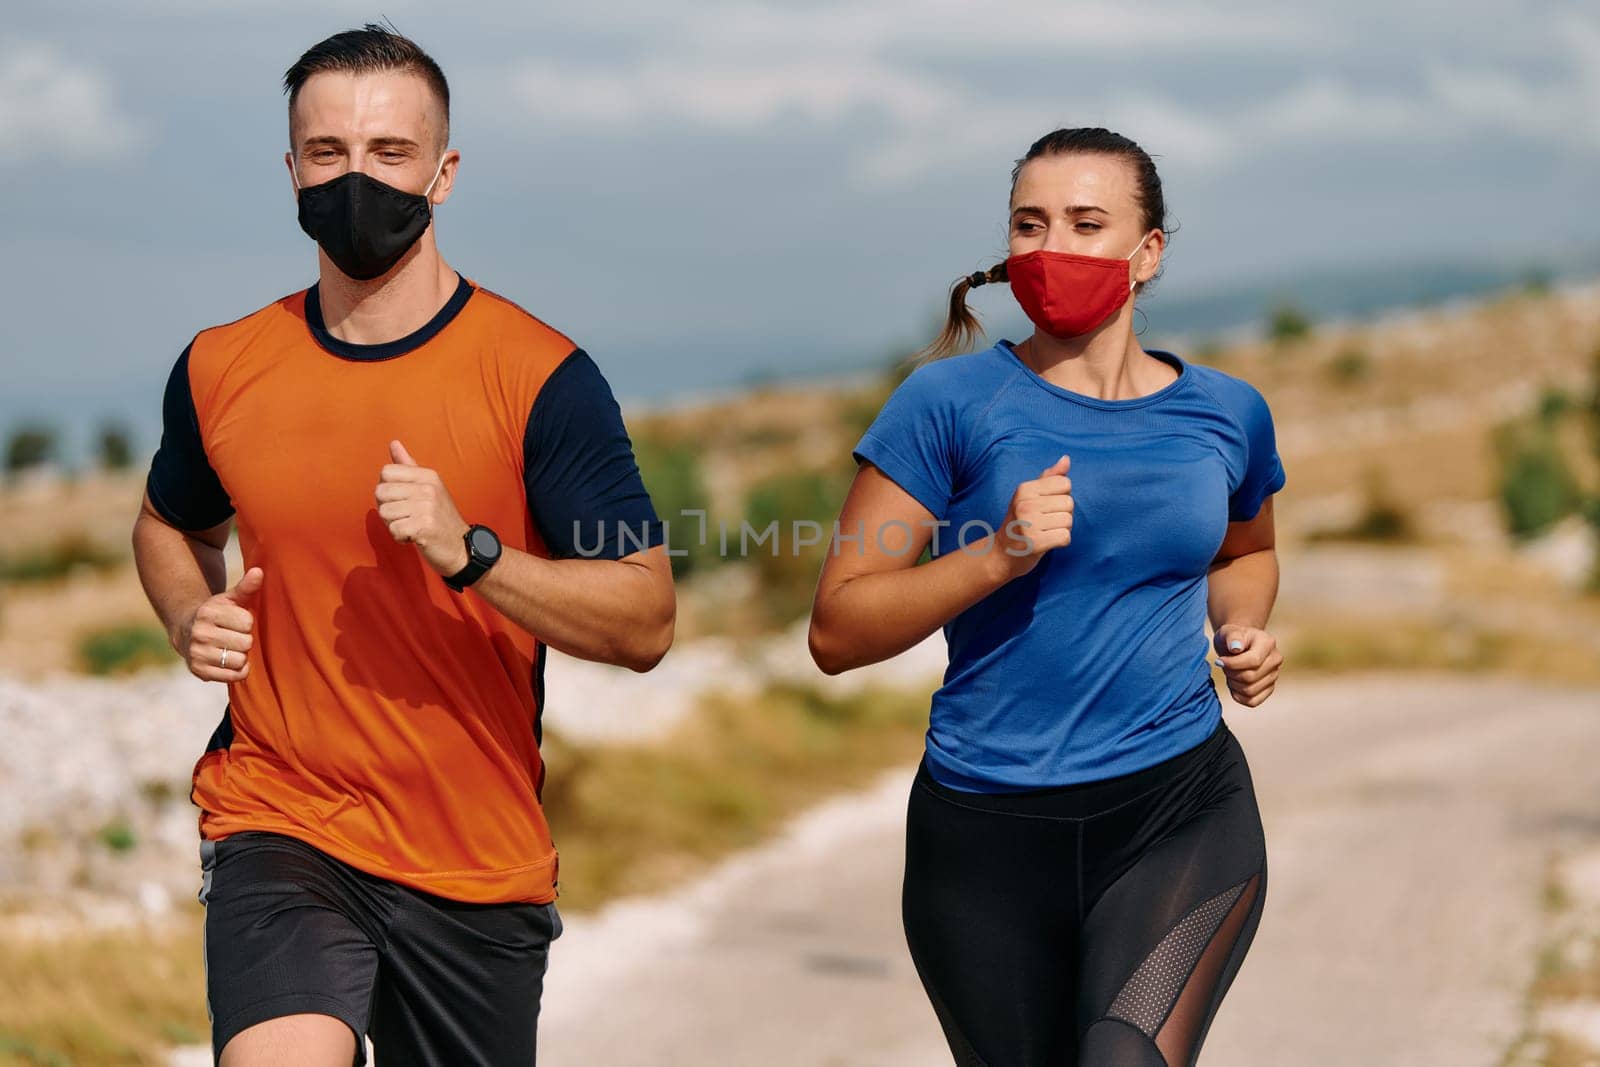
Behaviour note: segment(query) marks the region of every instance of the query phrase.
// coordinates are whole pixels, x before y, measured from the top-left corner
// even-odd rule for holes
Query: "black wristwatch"
[[[464,541],[469,557],[467,564],[458,572],[444,577],[446,585],[458,592],[473,584],[500,559],[502,552],[501,542],[493,530],[481,524],[474,524],[465,532]]]

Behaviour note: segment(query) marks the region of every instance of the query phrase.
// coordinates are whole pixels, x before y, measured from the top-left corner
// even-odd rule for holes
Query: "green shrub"
[[[1396,502],[1381,468],[1369,465],[1364,474],[1362,511],[1348,526],[1312,531],[1306,539],[1314,542],[1337,541],[1350,541],[1388,543],[1409,542],[1417,539],[1417,531],[1411,514]]]
[[[1600,346],[1597,346],[1591,357],[1593,387],[1585,403],[1585,414],[1589,424],[1595,455],[1600,459]]]
[[[1579,508],[1581,498],[1576,481],[1560,450],[1558,441],[1545,425],[1538,423],[1531,426],[1513,424],[1496,431],[1496,444],[1501,466],[1499,493],[1510,532],[1517,537],[1531,537],[1547,529]]]
[[[1589,535],[1595,542],[1594,569],[1589,570],[1589,592],[1600,593],[1600,496],[1591,496],[1581,505],[1584,512],[1584,522],[1589,523]]]
[[[1312,333],[1313,323],[1309,315],[1291,302],[1283,301],[1272,308],[1269,314],[1267,330],[1269,339],[1276,344],[1280,345],[1302,339]]]
[[[718,561],[714,516],[710,516],[710,496],[703,479],[698,451],[688,444],[659,440],[647,434],[634,439],[634,449],[641,476],[658,516],[669,523],[669,546],[672,552],[685,552],[670,558],[674,577],[679,579]],[[706,544],[700,544],[702,520],[706,525]],[[705,518],[684,512],[696,510],[707,512]]]
[[[33,583],[60,580],[79,567],[97,571],[112,570],[123,562],[124,556],[103,548],[82,532],[74,532],[62,536],[49,546],[32,548],[18,554],[0,557],[0,581],[19,583]]]
[[[7,442],[4,461],[6,473],[13,474],[34,467],[43,465],[56,458],[58,449],[58,436],[54,429],[44,424],[28,423],[13,431]]]
[[[168,665],[176,659],[165,632],[155,626],[147,624],[118,624],[88,631],[78,640],[77,655],[80,668],[87,673],[95,675],[125,674],[147,667]]]
[[[1541,391],[1537,405],[1537,418],[1542,424],[1550,425],[1560,420],[1563,416],[1576,409],[1577,405],[1572,396],[1559,386],[1547,385]]]
[[[1371,370],[1371,360],[1367,350],[1357,346],[1347,346],[1339,351],[1329,364],[1329,373],[1332,380],[1341,385],[1351,384],[1369,378]]]
[[[131,826],[122,817],[117,817],[103,825],[98,832],[97,837],[101,843],[113,852],[126,852],[131,850],[137,845],[137,838]]]
[[[747,546],[749,559],[756,566],[761,585],[762,608],[770,624],[785,625],[808,612],[835,521],[849,487],[851,468],[838,471],[785,471],[760,481],[747,493],[744,520],[753,537]],[[820,543],[799,547],[795,521],[812,521],[821,527],[820,534],[802,526],[801,535],[816,536]],[[758,545],[753,539],[766,533],[769,527],[775,527],[775,538]],[[730,554],[733,550],[734,532],[730,529]]]
[[[96,442],[96,451],[101,469],[109,471],[120,471],[128,469],[131,465],[133,448],[131,434],[127,427],[118,422],[109,421],[102,424],[97,433]]]

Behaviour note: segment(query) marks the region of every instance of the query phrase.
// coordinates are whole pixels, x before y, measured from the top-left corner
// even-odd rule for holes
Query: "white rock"
[[[1600,1052],[1600,1003],[1585,1001],[1568,1001],[1546,1005],[1539,1010],[1540,1030],[1558,1033],[1572,1041],[1588,1046],[1590,1050]]]

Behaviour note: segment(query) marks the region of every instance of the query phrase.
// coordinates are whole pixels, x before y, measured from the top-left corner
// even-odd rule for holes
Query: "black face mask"
[[[370,280],[390,270],[425,231],[431,219],[431,204],[426,195],[438,177],[439,169],[423,194],[407,193],[354,169],[319,185],[298,188],[298,218],[302,230],[315,240],[344,274],[358,280]]]

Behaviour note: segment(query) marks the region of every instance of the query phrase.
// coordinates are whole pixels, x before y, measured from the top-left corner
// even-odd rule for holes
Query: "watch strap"
[[[444,581],[448,587],[458,592],[462,591],[480,578],[499,558],[498,554],[493,558],[485,558],[476,551],[473,544],[473,533],[480,529],[486,530],[498,541],[498,536],[490,529],[480,524],[475,524],[469,527],[463,538],[468,554],[468,561],[464,567],[453,574],[444,577]]]

